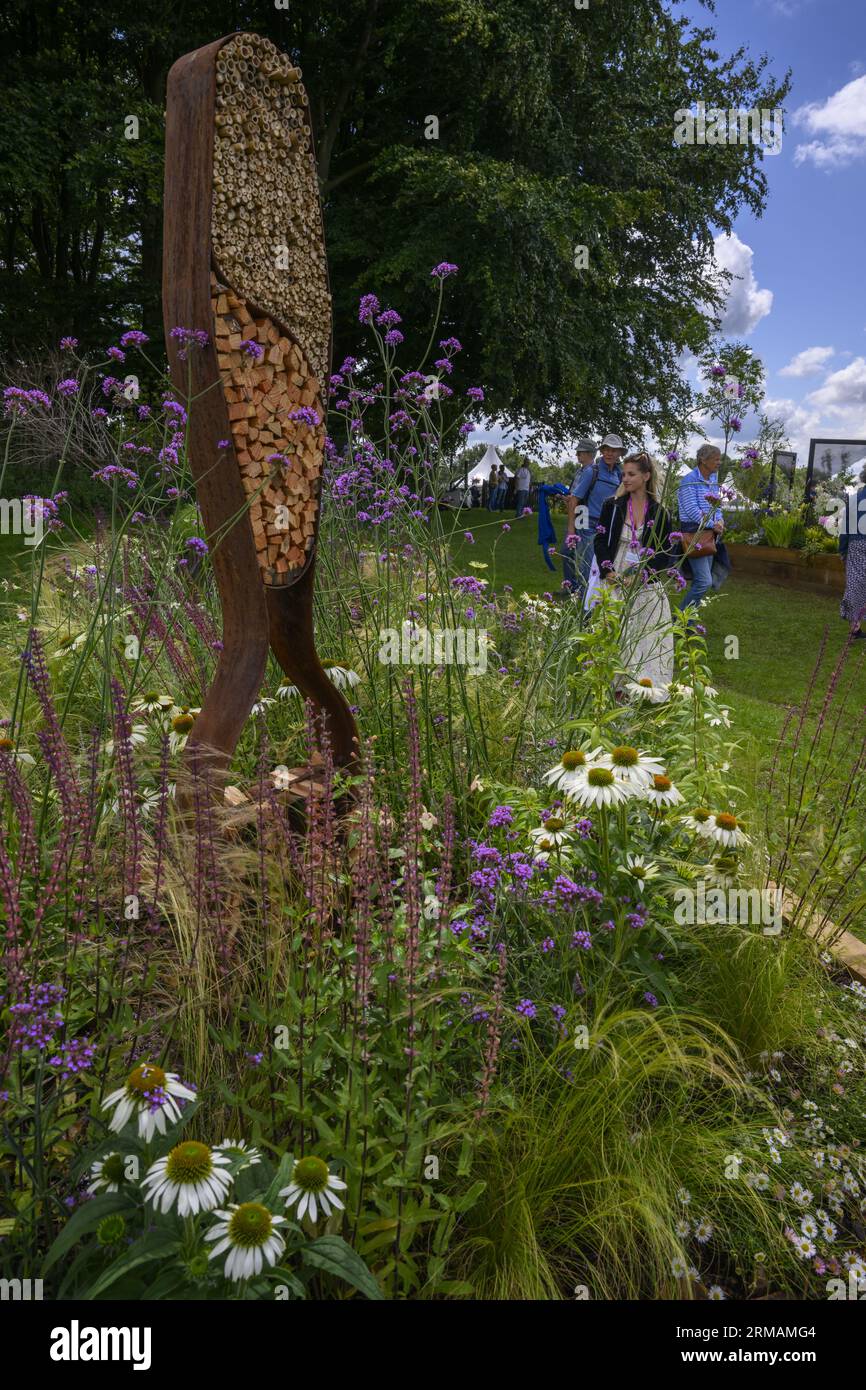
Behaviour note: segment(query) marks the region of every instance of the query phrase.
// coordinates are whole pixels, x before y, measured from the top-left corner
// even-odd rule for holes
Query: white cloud
[[[827,376],[823,385],[808,395],[806,399],[819,408],[833,412],[846,411],[850,408],[861,409],[866,407],[866,358],[861,356],[854,359],[845,367]]]
[[[799,378],[815,374],[827,365],[829,359],[835,355],[835,349],[831,347],[816,346],[804,350],[795,355],[789,363],[779,371],[779,375],[783,376]]]
[[[866,74],[856,77],[830,96],[824,103],[809,103],[799,108],[794,114],[793,120],[816,139],[795,148],[795,163],[813,162],[818,168],[829,170],[843,167],[857,159],[866,156]]]
[[[715,238],[714,249],[716,262],[719,267],[732,273],[734,279],[730,282],[727,301],[721,325],[722,332],[731,337],[748,335],[771,310],[773,302],[773,291],[759,288],[752,269],[753,249],[742,242],[736,234],[719,236]]]

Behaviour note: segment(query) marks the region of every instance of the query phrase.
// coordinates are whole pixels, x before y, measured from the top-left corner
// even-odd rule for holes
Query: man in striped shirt
[[[718,470],[721,459],[721,450],[710,444],[703,444],[697,451],[696,458],[697,466],[680,482],[678,492],[679,522],[681,532],[691,532],[712,528],[720,537],[724,529],[724,521],[719,507]],[[680,605],[681,610],[699,604],[712,586],[713,557],[709,555],[698,556],[692,553],[687,558],[692,574],[692,583]]]

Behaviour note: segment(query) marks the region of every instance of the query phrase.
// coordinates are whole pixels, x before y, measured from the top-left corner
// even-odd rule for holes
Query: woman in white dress
[[[673,641],[670,605],[662,583],[655,577],[675,564],[669,515],[658,501],[655,465],[646,452],[629,455],[622,464],[622,483],[616,494],[604,503],[594,541],[594,563],[587,594],[587,606],[594,606],[601,582],[621,586],[625,601],[620,646],[623,667],[631,680],[666,688],[673,678]]]

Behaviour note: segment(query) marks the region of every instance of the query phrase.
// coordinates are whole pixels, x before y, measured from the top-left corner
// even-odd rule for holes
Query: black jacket
[[[613,565],[622,532],[628,504],[628,495],[610,497],[604,501],[594,542],[594,554],[602,575],[606,574]],[[670,541],[671,523],[668,512],[652,498],[648,498],[648,505],[640,543],[643,548],[652,548],[655,553],[645,561],[646,568],[656,571],[666,570],[674,564],[674,543]]]

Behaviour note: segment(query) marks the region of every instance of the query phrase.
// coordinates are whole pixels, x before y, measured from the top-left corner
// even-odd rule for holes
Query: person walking
[[[673,676],[674,654],[670,605],[662,583],[654,578],[672,565],[671,520],[659,499],[659,487],[654,460],[643,450],[628,456],[622,466],[622,482],[615,495],[605,500],[593,544],[593,580],[585,602],[591,608],[599,583],[619,586],[625,598],[620,643],[622,667],[632,681],[664,699]]]
[[[866,635],[861,628],[861,622],[866,613],[866,464],[859,473],[862,485],[855,495],[849,493],[839,539],[839,549],[845,563],[845,591],[840,606],[840,616],[849,622],[850,634],[855,639],[863,639]]]
[[[515,476],[515,517],[521,517],[528,503],[531,481],[530,469],[523,462],[518,469]]]
[[[593,440],[581,439],[578,443],[578,462],[582,467],[572,486],[567,503],[567,517],[565,551],[563,559],[564,583],[571,589],[586,585],[593,556],[593,539],[605,501],[614,495],[622,482],[621,460],[625,452],[621,438],[614,434],[606,434],[601,443],[601,461],[595,460],[596,446]],[[579,574],[575,578],[575,566]]]
[[[696,467],[681,480],[678,491],[679,526],[682,534],[693,534],[700,530],[712,530],[719,539],[724,531],[724,520],[719,506],[718,471],[721,460],[721,451],[715,445],[705,444],[697,448]],[[681,611],[698,605],[712,587],[713,553],[700,554],[692,550],[686,555],[692,581],[680,604]]]

